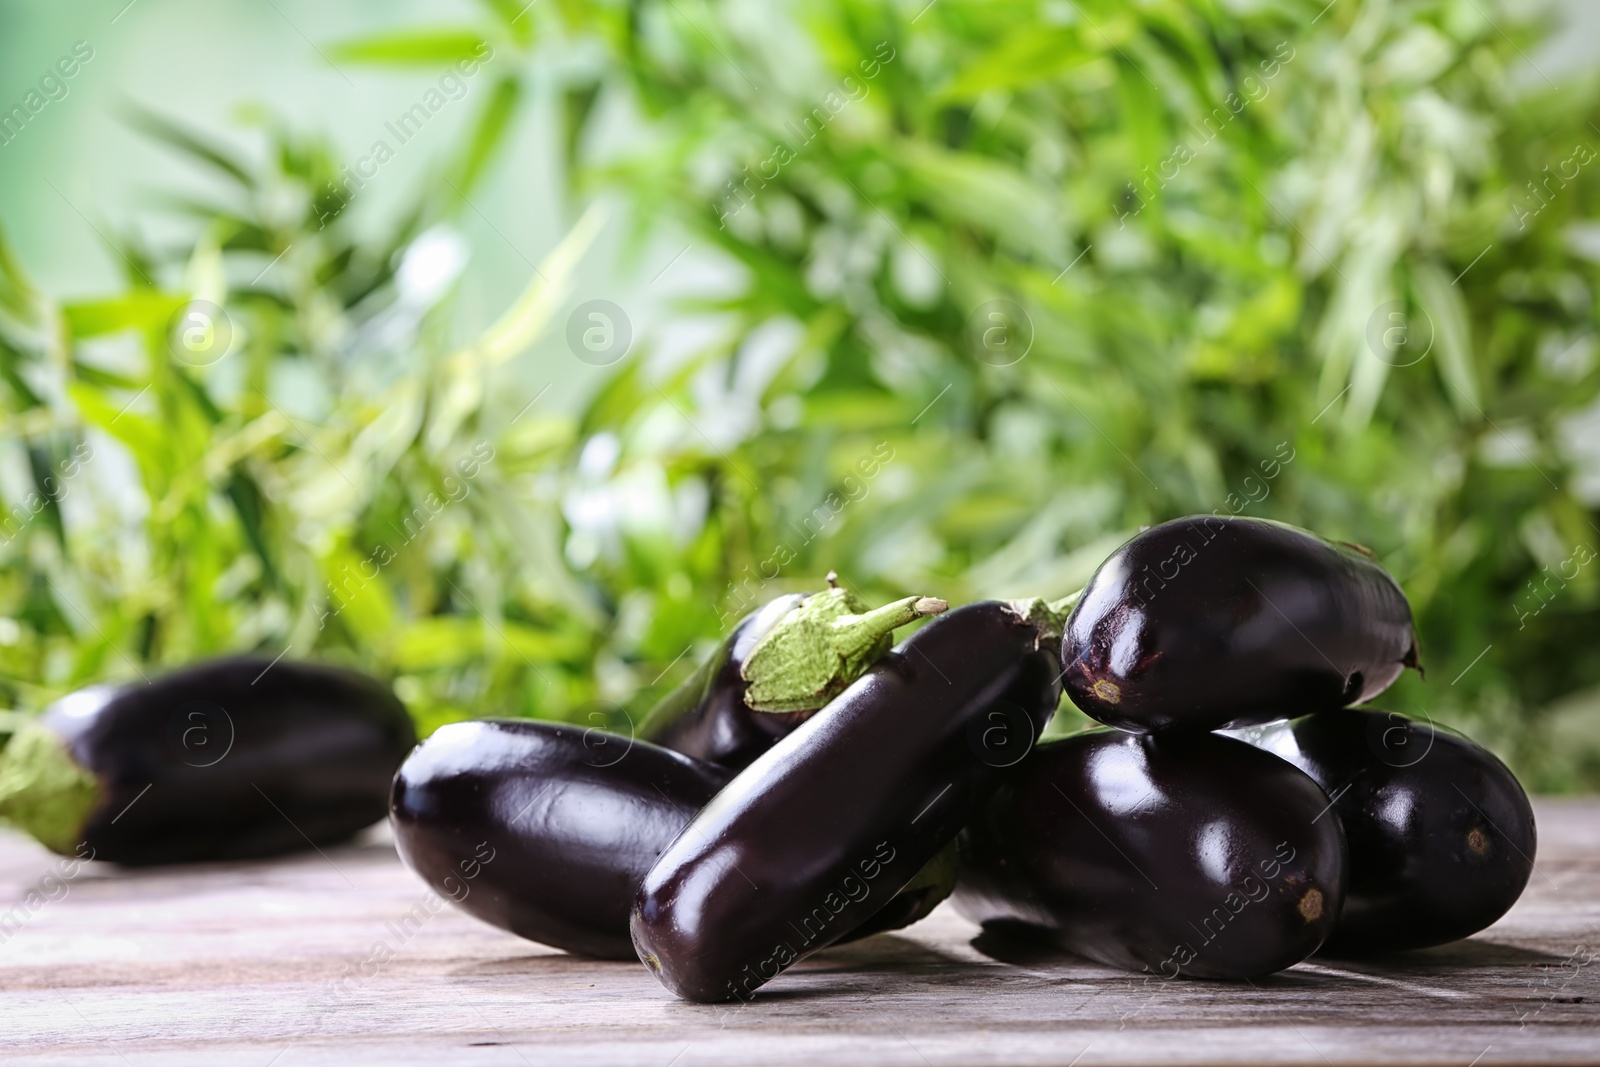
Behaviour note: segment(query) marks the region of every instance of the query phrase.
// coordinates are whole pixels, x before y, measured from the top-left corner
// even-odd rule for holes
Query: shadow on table
[[[1354,967],[1455,970],[1478,968],[1534,966],[1560,962],[1562,956],[1530,948],[1473,938],[1424,949],[1359,956],[1319,955],[1312,961],[1340,967]]]
[[[530,946],[536,949],[526,954],[472,962],[451,969],[447,974],[451,977],[549,976],[558,976],[565,972],[592,972],[597,968],[604,968],[611,975],[637,971],[641,977],[648,977],[648,973],[637,960],[601,960],[554,950],[541,950],[544,946]]]
[[[1354,972],[1397,975],[1442,972],[1460,974],[1493,969],[1529,967],[1559,963],[1562,956],[1530,948],[1471,938],[1431,948],[1354,957],[1316,955],[1304,962],[1309,965]],[[1045,967],[1055,964],[1102,966],[1024,930],[986,929],[969,943],[975,950],[995,961],[1025,967]]]
[[[798,964],[793,973],[888,971],[910,971],[953,966],[977,969],[968,961],[937,951],[923,943],[889,934],[880,934],[861,941],[826,949]],[[568,969],[587,970],[599,967],[637,970],[642,977],[647,973],[637,961],[600,960],[554,951],[535,951],[525,954],[466,964],[451,970],[450,975],[458,977],[549,974]]]
[[[1338,993],[1337,1000],[1325,1005],[1333,1017],[1379,1014],[1398,989],[1454,1012],[1464,1010],[1474,1015],[1525,1000],[1528,977],[1562,961],[1559,955],[1513,945],[1473,939],[1428,949],[1357,960],[1314,958],[1288,970],[1247,983],[1189,980],[1148,988],[1144,976],[1112,968],[1073,954],[1035,935],[985,930],[968,943],[983,959],[943,951],[923,941],[888,933],[824,950],[800,962],[781,980],[762,987],[751,1009],[763,1004],[775,1008],[834,998],[901,994],[915,989],[970,988],[980,982],[1010,981],[1013,990],[1031,987],[1057,998],[1069,987],[1085,995],[1060,1002],[1080,1019],[1113,1022],[1133,1017],[1149,1021],[1203,1002],[1221,1026],[1249,1019],[1259,993],[1271,1001],[1321,992]],[[523,977],[582,980],[604,967],[610,979],[634,975],[643,989],[659,989],[636,961],[599,961],[562,953],[538,951],[466,964],[449,971],[454,978]],[[664,1001],[691,1013],[702,1013],[726,1023],[729,1005],[698,1005],[676,1000],[660,989]]]

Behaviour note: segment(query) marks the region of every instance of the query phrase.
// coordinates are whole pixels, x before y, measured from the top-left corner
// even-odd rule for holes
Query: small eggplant
[[[1037,606],[981,602],[953,611],[915,633],[823,709],[747,767],[698,815],[646,875],[630,919],[637,955],[668,989],[686,999],[707,1002],[744,998],[796,961],[862,924],[948,844],[1008,766],[1022,758],[1056,708],[1060,694],[1052,638],[1043,639],[1034,613]]]
[[[684,754],[740,770],[818,710],[891,649],[893,630],[919,618],[945,611],[945,601],[911,596],[872,611],[849,591],[836,587],[836,574],[828,574],[829,590],[815,594],[789,594],[776,598],[742,619],[697,670],[647,714],[640,728],[640,736]]]
[[[1467,739],[1398,714],[1368,708],[1311,715],[1272,726],[1239,731],[1237,735],[1290,761],[1317,781],[1334,799],[1333,811],[1344,828],[1349,848],[1349,881],[1342,912],[1324,952],[1335,955],[1356,956],[1431,946],[1463,938],[1494,923],[1514,905],[1531,876],[1536,848],[1536,825],[1529,799],[1511,772],[1490,752]]]
[[[1286,968],[1314,953],[1332,930],[1344,894],[1344,837],[1318,785],[1288,763],[1233,739],[1205,733],[1138,735],[1095,729],[1039,745],[969,824],[960,839],[962,865],[953,904],[963,916],[1001,933],[1044,935],[1070,951],[1108,965],[1167,978],[1249,979]]]
[[[629,909],[643,876],[694,815],[733,777],[733,772],[650,743],[599,730],[533,720],[485,720],[444,725],[413,751],[394,778],[389,810],[397,848],[404,862],[437,892],[476,918],[518,935],[575,954],[607,959],[635,959],[628,928]],[[953,854],[893,900],[858,931],[860,936],[905,925],[926,915],[949,892],[954,880]]]
[[[383,818],[390,779],[417,738],[407,711],[388,687],[358,672],[317,665],[240,657],[213,660],[145,682],[92,687],[70,694],[16,729],[0,757],[0,815],[57,852],[133,865],[255,858],[336,842]]]
[[[1068,621],[1061,652],[1067,694],[1082,711],[1101,722],[1128,731],[1181,727],[1204,730],[1269,722],[1289,707],[1307,712],[1329,710],[1372,699],[1418,660],[1410,606],[1395,580],[1362,548],[1332,544],[1306,531],[1267,520],[1196,516],[1154,526],[1126,542],[1099,567]]]

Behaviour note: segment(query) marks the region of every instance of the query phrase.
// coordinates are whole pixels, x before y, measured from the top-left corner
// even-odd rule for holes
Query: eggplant
[[[570,953],[604,959],[635,959],[627,922],[633,897],[646,872],[694,815],[734,776],[732,771],[650,743],[599,730],[531,720],[485,720],[444,725],[413,751],[395,776],[390,799],[390,820],[401,859],[438,893],[483,922]],[[853,933],[859,936],[903,926],[926,915],[954,887],[953,851]]]
[[[1064,684],[1072,701],[1088,716],[1121,730],[1210,729],[1251,725],[1282,717],[1286,707],[1304,713],[1330,710],[1370,700],[1389,686],[1407,666],[1420,668],[1409,603],[1392,577],[1360,546],[1336,545],[1295,527],[1259,519],[1193,516],[1146,529],[1116,550],[1097,570],[1068,620],[1061,649]]]
[[[812,711],[758,712],[744,702],[746,685],[739,672],[752,647],[768,634],[777,621],[806,601],[806,594],[790,594],[778,597],[741,619],[701,666],[648,713],[639,725],[640,736],[679,753],[737,770],[744,767],[810,716]]]
[[[396,845],[402,860],[436,891],[479,919],[523,937],[573,953],[605,959],[633,959],[627,919],[634,892],[653,863],[694,814],[732,778],[732,772],[643,741],[574,726],[528,720],[489,720],[446,724],[418,746],[395,775],[389,804]]]
[[[1343,826],[1349,845],[1349,882],[1341,915],[1324,953],[1352,957],[1426,947],[1464,938],[1495,923],[1516,902],[1531,876],[1536,848],[1536,825],[1529,799],[1511,771],[1489,751],[1465,738],[1400,714],[1370,709],[1316,713],[1289,722],[1243,731],[1238,735],[1286,759],[1317,781],[1333,799],[1333,812]]]
[[[868,670],[829,705],[749,765],[701,811],[644,877],[629,921],[638,958],[674,994],[693,1001],[749,1000],[758,987],[798,960],[862,924],[952,840],[976,806],[1031,746],[1060,701],[1052,634],[1042,638],[1033,605],[980,602],[937,618]]]
[[[941,600],[914,595],[874,610],[837,584],[837,574],[828,573],[828,590],[815,594],[787,594],[774,599],[740,620],[701,666],[648,713],[638,730],[642,737],[695,758],[740,770],[820,709],[891,648],[893,631],[919,618],[942,613],[948,605]]]
[[[228,657],[205,662],[144,682],[96,686],[67,695],[17,729],[0,755],[0,815],[53,850],[132,866],[263,857],[342,841],[385,816],[390,779],[417,739],[409,714],[387,685],[348,669],[254,657]]]
[[[952,903],[960,914],[1001,936],[1041,938],[1102,964],[1165,978],[1251,979],[1289,967],[1315,952],[1334,928],[1345,890],[1345,837],[1320,786],[1289,763],[1240,741],[1212,734],[1132,734],[1109,730],[1093,730],[1040,744],[972,819],[960,837],[961,867]]]

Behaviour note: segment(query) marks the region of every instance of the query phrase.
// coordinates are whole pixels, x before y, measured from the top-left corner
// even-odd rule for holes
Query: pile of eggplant
[[[1481,931],[1510,909],[1530,878],[1535,848],[1534,814],[1516,778],[1487,750],[1412,716],[1363,707],[1419,661],[1410,608],[1399,586],[1365,549],[1264,520],[1199,515],[1144,530],[1106,559],[1083,590],[1063,600],[981,601],[950,610],[943,600],[915,595],[874,609],[832,580],[817,593],[781,595],[740,621],[695,673],[626,733],[529,720],[484,720],[444,725],[419,746],[406,710],[385,685],[345,669],[242,658],[215,660],[153,680],[74,692],[37,719],[0,719],[0,816],[60,853],[136,865],[259,857],[343,840],[388,813],[401,859],[445,898],[485,922],[576,955],[640,961],[671,992],[696,1002],[742,1001],[816,950],[918,922],[944,900],[986,930],[980,945],[1023,939],[1156,978],[1256,979],[1320,953],[1361,957],[1439,944]],[[1104,727],[1044,737],[1063,696]],[[927,622],[898,645],[893,632],[920,619]]]
[[[741,621],[699,670],[627,735],[524,720],[446,725],[418,747],[396,774],[389,811],[401,857],[445,895],[465,859],[492,845],[497,857],[458,905],[487,922],[571,953],[641,961],[671,992],[695,1002],[741,1001],[815,950],[915,922],[945,898],[999,942],[1019,937],[1153,977],[1252,980],[1321,952],[1363,956],[1442,943],[1483,929],[1509,910],[1530,877],[1536,837],[1530,804],[1514,777],[1489,751],[1407,715],[1350,706],[1371,700],[1419,660],[1408,602],[1367,550],[1263,520],[1198,516],[1144,530],[1108,557],[1082,592],[1062,601],[983,601],[947,611],[943,601],[915,596],[872,611],[841,589],[778,597]],[[1079,709],[1107,726],[1040,741],[1065,691]],[[892,648],[891,631],[924,615],[933,619]]]

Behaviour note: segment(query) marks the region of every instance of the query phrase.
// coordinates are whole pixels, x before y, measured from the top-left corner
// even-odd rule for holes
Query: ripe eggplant
[[[0,815],[55,851],[134,865],[261,857],[341,841],[384,817],[390,779],[417,738],[409,714],[387,686],[352,670],[251,657],[231,657],[204,662],[146,682],[91,687],[72,693],[17,729],[0,755]]]
[[[1134,734],[1094,729],[1039,745],[968,825],[960,837],[961,869],[952,902],[960,914],[1000,933],[1043,935],[1076,954],[1116,967],[1168,978],[1248,979],[1288,967],[1314,953],[1331,931],[1343,898],[1345,853],[1343,833],[1318,785],[1288,763],[1236,740],[1211,734]]]
[[[1463,938],[1494,923],[1516,902],[1531,876],[1536,845],[1535,818],[1528,798],[1512,773],[1493,754],[1469,740],[1399,714],[1369,708],[1311,715],[1268,727],[1240,731],[1238,735],[1290,761],[1317,781],[1334,799],[1333,811],[1344,828],[1349,848],[1349,880],[1342,912],[1324,952],[1331,955],[1357,956],[1431,946]]]
[[[389,812],[400,857],[430,885],[473,916],[526,938],[581,955],[613,959],[634,958],[626,921],[634,892],[652,864],[693,815],[727,783],[733,772],[644,741],[574,726],[528,720],[491,720],[455,723],[441,727],[416,748],[394,777]],[[467,875],[474,858],[482,862],[476,877],[468,882]],[[493,858],[483,861],[484,846]]]
[[[490,720],[446,724],[415,749],[394,777],[389,813],[401,859],[437,892],[477,918],[528,939],[580,955],[609,959],[635,959],[627,922],[634,895],[646,872],[694,815],[734,776],[732,771],[649,743],[598,730],[531,720]],[[949,893],[954,880],[953,853],[855,931],[860,936],[905,925],[922,917]]]
[[[1102,723],[1129,731],[1181,727],[1203,730],[1262,723],[1282,716],[1286,707],[1305,712],[1329,710],[1372,699],[1390,685],[1405,667],[1419,667],[1410,606],[1395,580],[1362,548],[1331,543],[1296,527],[1258,519],[1195,516],[1154,526],[1126,542],[1099,567],[1068,621],[1061,651],[1066,692],[1081,710]]]
[[[948,844],[1007,767],[1022,758],[1056,708],[1060,693],[1052,639],[1043,639],[1029,606],[982,602],[953,611],[918,631],[822,710],[747,767],[695,818],[644,878],[630,920],[637,955],[668,989],[686,999],[707,1002],[743,998],[796,961],[858,926]]]
[[[827,703],[890,649],[893,630],[919,618],[944,612],[946,602],[914,595],[873,610],[848,591],[837,587],[835,573],[828,574],[829,590],[815,594],[781,595],[740,620],[701,667],[650,711],[639,728],[641,737],[696,758],[740,770]]]

